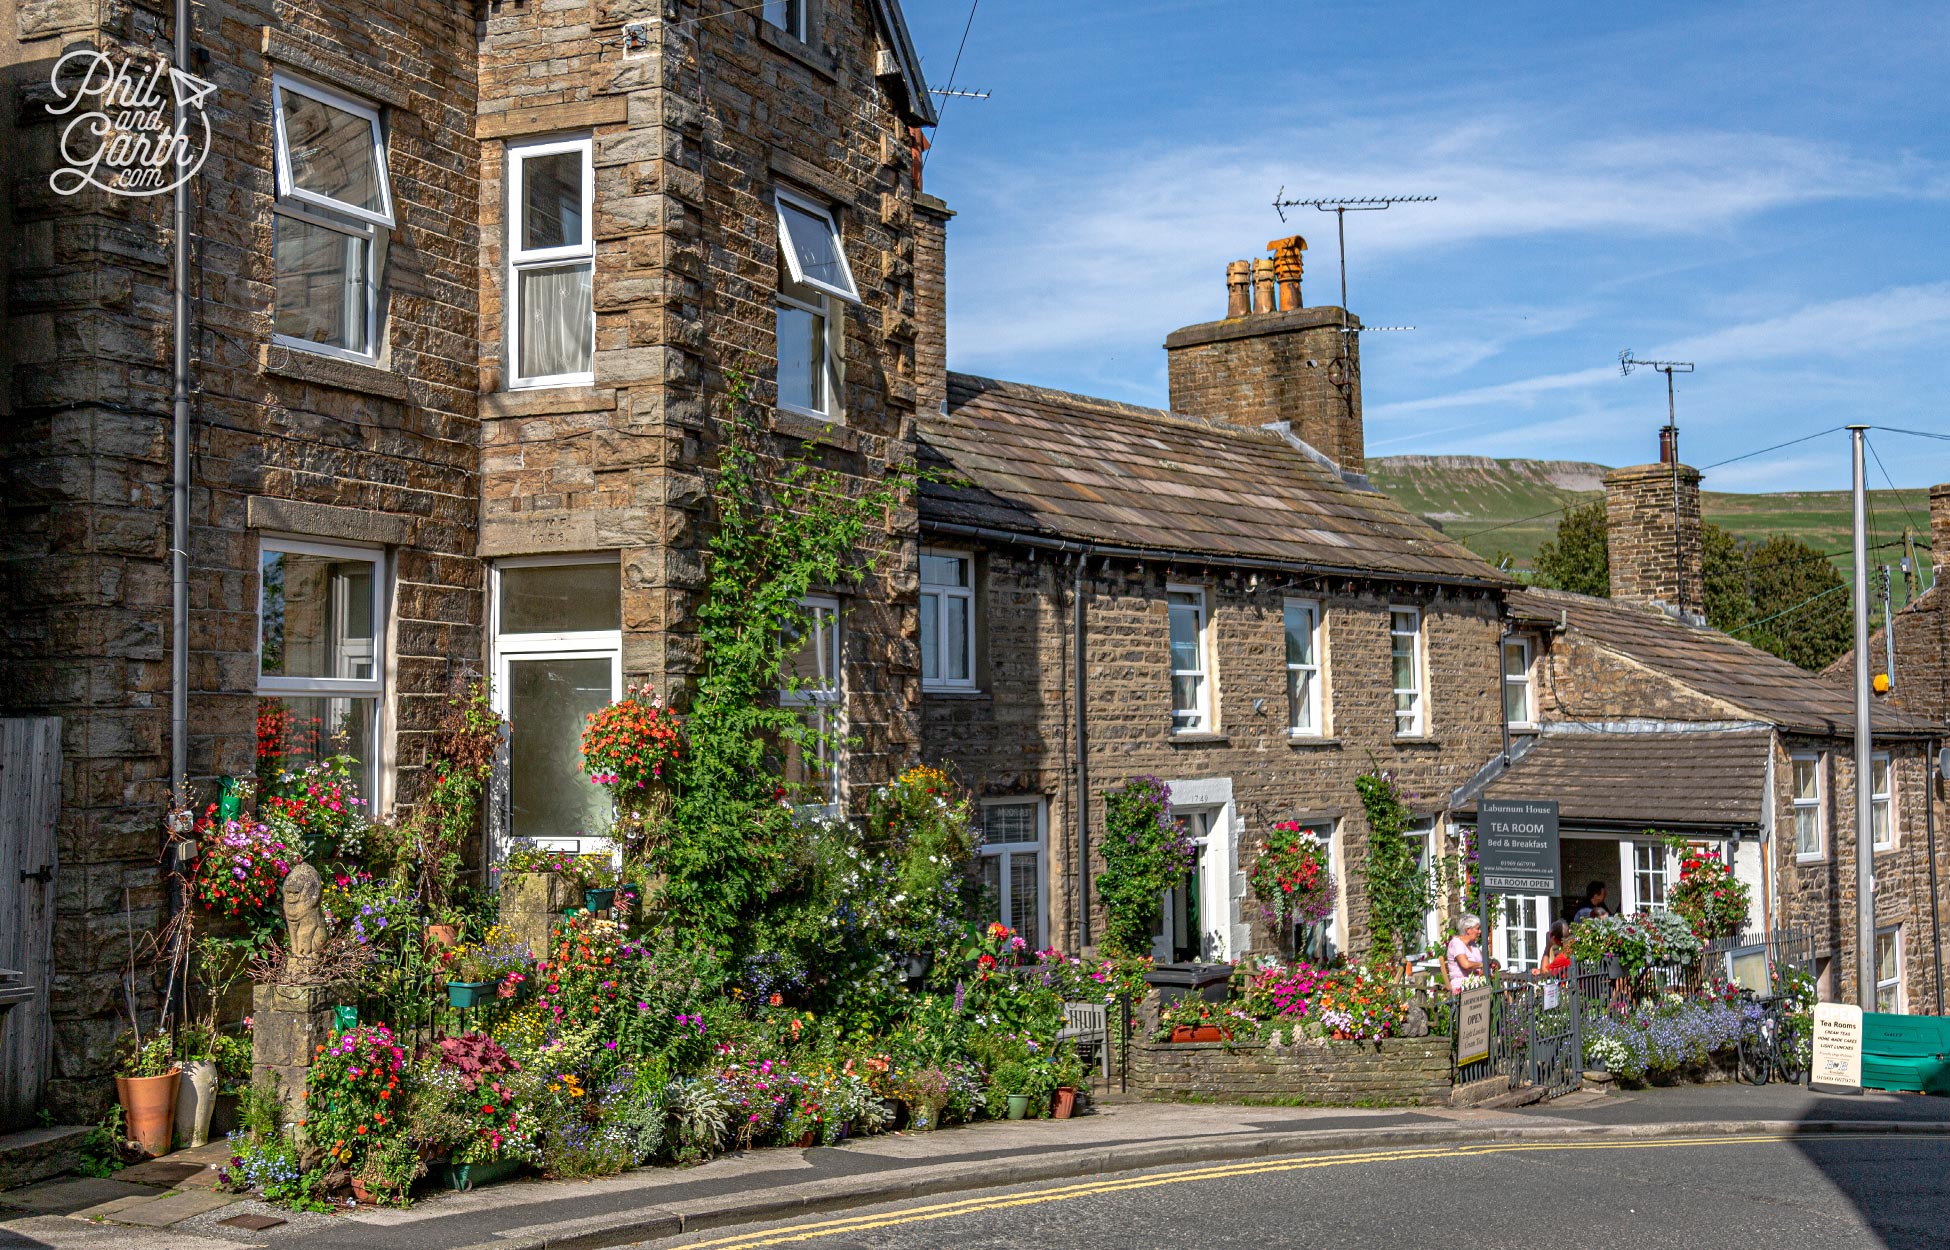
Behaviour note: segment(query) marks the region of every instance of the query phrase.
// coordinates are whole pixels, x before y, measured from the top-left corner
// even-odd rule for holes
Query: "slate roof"
[[[1512,617],[1537,622],[1565,621],[1570,629],[1601,646],[1725,705],[1738,718],[1767,722],[1787,729],[1820,734],[1850,734],[1853,730],[1853,700],[1850,690],[1719,631],[1682,623],[1657,609],[1614,600],[1566,592],[1526,588],[1509,593],[1506,599]],[[1872,708],[1871,731],[1924,735],[1932,731],[1928,722],[1883,704]]]
[[[1489,797],[1556,799],[1562,826],[1635,829],[1674,826],[1725,829],[1759,828],[1763,824],[1768,753],[1772,730],[1761,729],[1706,732],[1558,732],[1539,735],[1520,758],[1480,791]],[[1478,798],[1472,795],[1458,810],[1474,814]]]
[[[958,526],[1129,549],[1360,575],[1385,575],[1487,585],[1509,585],[1507,577],[1385,496],[1348,484],[1336,470],[1276,433],[1185,418],[1158,410],[951,372],[947,416],[927,415],[920,422],[921,467],[946,480],[924,480],[920,502],[922,527]]]

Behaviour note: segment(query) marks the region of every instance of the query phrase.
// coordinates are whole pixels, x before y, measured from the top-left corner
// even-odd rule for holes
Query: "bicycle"
[[[1751,991],[1742,991],[1743,1004],[1759,1006],[1761,1014],[1751,1031],[1743,1029],[1737,1041],[1737,1070],[1739,1078],[1755,1086],[1765,1085],[1774,1075],[1787,1084],[1800,1084],[1806,1078],[1806,1070],[1800,1058],[1800,1039],[1798,1030],[1791,1024],[1784,1000],[1777,998],[1758,999]]]

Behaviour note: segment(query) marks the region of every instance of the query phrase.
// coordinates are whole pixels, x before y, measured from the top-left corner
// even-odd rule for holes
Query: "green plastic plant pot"
[[[358,1026],[358,1008],[354,1006],[334,1005],[332,1009],[334,1028],[341,1032],[348,1031]]]
[[[1027,1094],[1008,1094],[1007,1099],[1007,1118],[1011,1120],[1023,1120],[1027,1118],[1030,1100]]]
[[[464,982],[448,981],[447,988],[449,1002],[452,1007],[463,1010],[471,1009],[478,1005],[484,994],[490,990],[492,983],[486,982]]]
[[[584,890],[584,900],[585,908],[592,913],[608,910],[613,904],[616,892],[615,888],[592,888]]]

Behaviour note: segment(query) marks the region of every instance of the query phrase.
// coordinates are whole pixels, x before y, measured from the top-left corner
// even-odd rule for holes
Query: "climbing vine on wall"
[[[1379,967],[1394,967],[1405,957],[1420,952],[1424,922],[1430,903],[1431,884],[1428,873],[1418,865],[1414,844],[1404,835],[1413,817],[1393,778],[1379,771],[1369,771],[1355,779],[1369,829],[1369,849],[1364,873],[1369,914],[1372,963]]]

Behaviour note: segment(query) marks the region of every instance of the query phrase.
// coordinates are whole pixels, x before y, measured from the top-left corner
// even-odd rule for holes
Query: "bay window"
[[[589,385],[593,380],[594,320],[593,164],[592,139],[585,137],[514,144],[508,148],[507,175],[510,197],[508,224],[508,333],[511,385],[518,387]]]
[[[387,231],[395,226],[384,140],[377,109],[342,94],[279,73],[273,77],[273,125],[276,198],[273,211],[273,341],[279,345],[366,362],[377,359],[380,259]]]

